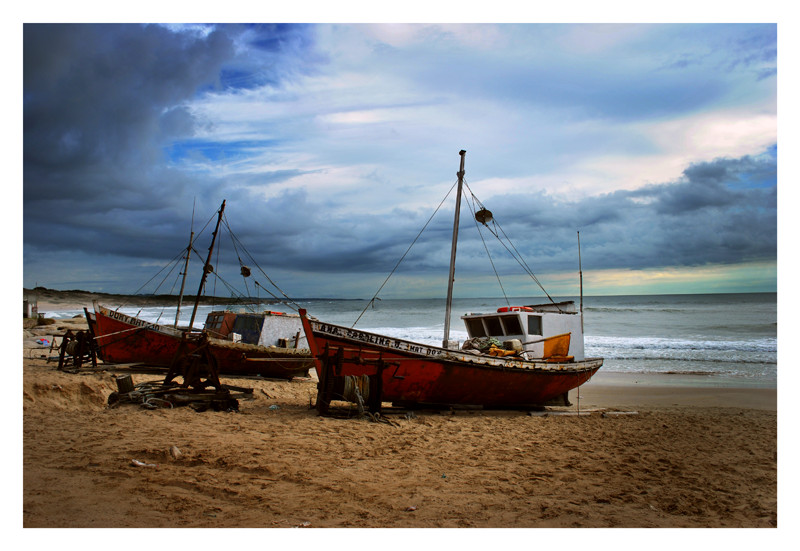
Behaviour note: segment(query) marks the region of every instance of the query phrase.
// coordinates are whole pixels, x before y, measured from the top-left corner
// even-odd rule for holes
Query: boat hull
[[[380,400],[398,405],[446,405],[479,406],[487,408],[521,408],[541,406],[588,381],[604,363],[600,357],[577,362],[555,363],[478,355],[419,344],[325,323],[310,319],[301,311],[304,327],[321,381],[320,390],[337,388],[336,382],[325,384],[325,380],[347,377],[377,377],[380,384],[369,387],[373,393],[379,386]]]
[[[162,367],[170,366],[184,337],[184,331],[167,326],[147,322],[97,305],[93,322],[95,336],[103,361],[107,363],[134,363]],[[308,376],[308,370],[314,365],[308,351],[251,345],[212,339],[208,347],[216,360],[221,374],[236,375],[258,375],[271,378],[290,378]],[[189,338],[186,343],[189,352],[198,347]]]

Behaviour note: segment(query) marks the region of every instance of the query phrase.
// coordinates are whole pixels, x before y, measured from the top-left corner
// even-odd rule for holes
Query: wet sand
[[[223,378],[225,383],[254,389],[253,400],[241,400],[238,412],[197,412],[189,408],[147,410],[133,404],[107,408],[107,398],[116,388],[114,368],[73,374],[58,371],[36,339],[85,323],[79,319],[23,330],[22,409],[23,480],[21,524],[25,527],[149,527],[326,528],[339,527],[439,528],[627,527],[777,527],[777,413],[775,388],[714,387],[713,382],[602,373],[570,396],[574,406],[541,412],[453,410],[388,413],[389,424],[360,419],[354,406],[336,402],[338,418],[319,417],[313,408],[317,383],[312,379],[281,381]],[[133,374],[134,382],[162,379],[159,375]],[[168,453],[173,445],[181,451],[177,460]],[[153,466],[134,466],[133,460]]]

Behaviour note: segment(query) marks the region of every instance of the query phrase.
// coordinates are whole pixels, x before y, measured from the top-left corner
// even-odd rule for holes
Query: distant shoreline
[[[37,305],[40,312],[49,311],[79,310],[85,307],[90,308],[95,300],[108,305],[118,306],[123,305],[148,306],[175,306],[178,301],[178,295],[164,294],[159,295],[147,294],[121,294],[97,292],[77,289],[69,290],[58,290],[41,287],[23,288],[23,298]],[[201,296],[200,305],[225,305],[280,304],[286,301],[266,297]],[[368,300],[363,298],[297,297],[292,297],[288,300],[299,302],[316,301],[343,302]],[[654,295],[586,295],[585,299],[597,298],[646,296],[650,297],[675,296],[708,296],[707,292],[690,294]],[[752,292],[750,293],[714,293],[709,295],[778,295],[774,292]],[[183,304],[193,303],[194,295],[184,295]],[[443,297],[425,297],[418,300],[436,300],[445,301]],[[575,300],[579,297],[565,296],[556,298],[560,300]],[[476,297],[458,297],[462,299],[471,299]],[[485,299],[493,297],[479,297]]]
[[[83,290],[57,290],[40,287],[31,289],[23,288],[23,299],[36,304],[39,312],[51,311],[78,310],[85,307],[90,309],[94,300],[111,305],[162,306],[175,306],[180,296],[164,294],[160,295],[137,294],[131,295],[95,292]],[[199,304],[204,305],[261,304],[278,304],[282,302],[276,299],[255,297],[237,297],[201,296]],[[325,298],[321,299],[291,298],[295,301],[319,300],[336,301],[357,300],[361,299],[337,299]],[[193,303],[195,297],[191,295],[184,295],[183,304]]]
[[[53,310],[57,306],[67,310],[69,305],[86,306],[91,306],[94,300],[107,303],[120,304],[134,304],[144,306],[168,306],[177,304],[179,297],[175,295],[129,295],[106,293],[98,293],[81,290],[72,290],[62,291],[38,287],[33,289],[23,288],[23,298],[38,305],[40,312],[43,308]],[[244,298],[226,297],[200,296],[200,304],[204,305],[237,302],[250,304],[254,303],[273,304],[280,302],[274,299]],[[193,295],[183,295],[184,302],[194,301]]]

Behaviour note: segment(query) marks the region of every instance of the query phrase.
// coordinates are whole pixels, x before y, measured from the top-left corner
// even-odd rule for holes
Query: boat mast
[[[191,230],[189,244],[186,250],[186,258],[183,275],[182,282],[180,290],[175,320],[174,327],[177,328],[181,309],[184,290],[188,271],[188,266],[190,258],[193,241],[194,232]]]
[[[457,174],[458,178],[457,193],[452,241],[446,305],[446,311],[444,327],[443,347],[448,348],[452,302],[452,295],[454,279],[455,264],[460,213],[460,209],[464,171],[465,157],[466,151],[462,149],[459,153],[461,158],[460,163],[460,168]]]
[[[212,235],[212,240],[209,249],[208,256],[204,265],[203,272],[201,279],[192,314],[189,325],[189,331],[192,330],[200,299],[208,274],[214,270],[211,264],[212,255],[215,242],[219,229],[225,206],[225,201],[224,199],[219,210],[219,214],[215,229]]]
[[[580,234],[578,230],[577,234],[578,242],[579,271],[580,291],[580,304],[581,326],[581,332],[583,335],[584,327],[584,319],[583,296],[583,285],[582,272],[581,259],[580,238]]]

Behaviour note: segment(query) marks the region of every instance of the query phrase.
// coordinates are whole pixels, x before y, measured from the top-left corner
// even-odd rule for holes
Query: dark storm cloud
[[[446,148],[481,148],[487,161],[480,173],[525,183],[516,195],[492,196],[490,191],[476,190],[537,274],[575,268],[576,230],[581,230],[585,267],[630,269],[775,259],[776,153],[694,164],[678,180],[629,191],[615,191],[572,201],[536,190],[531,166],[549,182],[581,178],[571,170],[607,158],[672,155],[618,121],[634,121],[637,128],[737,104],[734,98],[771,97],[771,83],[751,84],[774,67],[774,26],[710,26],[702,32],[680,26],[656,27],[600,51],[562,51],[571,40],[550,42],[548,27],[513,27],[510,47],[458,47],[427,41],[396,47],[360,41],[361,26],[247,25],[170,28],[156,25],[24,25],[24,253],[26,282],[126,292],[134,289],[184,248],[191,227],[197,233],[227,198],[226,219],[260,265],[289,274],[287,288],[297,296],[318,295],[316,284],[388,273],[423,227],[446,185],[438,174]],[[453,196],[419,239],[399,270],[405,274],[445,274],[449,255]],[[488,273],[482,244],[464,207],[458,273]],[[503,250],[493,246],[493,257],[501,271],[518,269]],[[199,255],[206,253],[210,228],[195,243]],[[292,279],[305,281],[304,289],[291,289]],[[604,173],[602,189],[615,189]],[[328,44],[321,54],[314,40]],[[602,121],[615,121],[613,132]]]
[[[224,195],[220,178],[178,170],[169,163],[185,155],[199,124],[185,104],[202,91],[242,88],[280,79],[299,70],[300,64],[293,64],[279,55],[283,49],[297,50],[305,44],[301,26],[235,26],[203,33],[186,28],[177,33],[162,26],[118,24],[102,25],[28,24],[24,26],[24,237],[27,250],[90,250],[94,252],[153,258],[172,253],[176,238],[185,239],[193,202],[197,199],[199,212],[212,212]],[[235,40],[258,42],[262,58],[250,53],[246,58],[236,57]],[[204,151],[202,142],[193,149],[211,160],[221,154],[217,146]],[[283,180],[293,175],[292,171],[262,176],[261,183]],[[247,76],[233,79],[230,70]]]
[[[247,202],[247,192],[243,190],[243,195],[231,202],[230,227],[246,245],[250,253],[262,264],[297,270],[310,270],[321,273],[387,273],[411,243],[430,213],[399,213],[395,216],[360,214],[356,216],[330,210],[323,204],[313,201],[305,191],[290,191],[268,200],[257,210],[242,208]],[[452,220],[447,221],[443,215],[425,235],[406,267],[413,270],[412,264],[426,258],[428,246],[424,243],[433,240],[437,248],[441,243],[449,244],[449,238],[446,234],[442,240],[436,230],[445,228],[448,233],[452,231]]]
[[[775,203],[764,205],[763,200],[765,195],[761,186],[765,185],[769,187],[777,181],[777,167],[773,164],[747,157],[735,160],[725,159],[693,165],[684,171],[684,179],[670,186],[656,186],[652,188],[645,188],[635,193],[634,197],[650,198],[655,201],[655,211],[659,214],[679,216],[683,214],[692,214],[697,211],[747,204],[748,210],[756,210],[760,207],[775,208]]]
[[[491,208],[508,234],[532,264],[546,271],[571,269],[575,263],[576,231],[581,230],[584,263],[595,269],[640,269],[669,266],[682,267],[717,263],[726,264],[755,261],[775,261],[777,253],[777,200],[776,157],[770,153],[757,158],[723,159],[691,165],[679,180],[630,191],[624,190],[570,202],[541,193],[533,201],[531,197],[498,196],[487,202],[498,206]]]
[[[232,40],[218,31],[204,36],[173,32],[158,26],[118,25],[24,25],[24,231],[27,246],[87,249],[103,252],[111,243],[132,253],[133,241],[124,239],[127,228],[140,230],[153,241],[157,227],[170,226],[168,214],[189,183],[186,177],[164,168],[162,147],[179,135],[193,132],[194,122],[180,102],[192,97],[200,86],[216,85],[221,64],[232,55]],[[164,221],[151,225],[159,211]]]
[[[158,126],[163,114],[194,94],[199,86],[216,82],[221,63],[233,53],[230,39],[217,31],[204,38],[174,33],[157,26],[115,25],[25,25],[24,30],[24,94],[25,160],[27,165],[45,170],[50,167],[74,168],[94,164],[120,165],[125,168],[138,162],[155,160],[152,139],[159,130],[170,131],[171,125]]]
[[[593,269],[643,269],[669,266],[679,267],[775,260],[777,252],[776,187],[776,157],[769,153],[757,158],[721,159],[689,166],[679,180],[635,190],[623,190],[570,202],[544,193],[513,196],[478,197],[494,214],[500,226],[536,274],[575,269],[578,229],[581,233],[583,262]],[[311,266],[319,273],[388,274],[421,230],[431,213],[396,210],[391,217],[364,215],[349,217],[327,212],[323,205],[316,204],[304,193],[291,193],[271,200],[267,205],[271,215],[269,224],[251,224],[275,239],[262,239],[256,247],[262,258],[279,259],[283,266],[302,270]],[[416,274],[446,270],[452,229],[452,206],[445,206],[434,218],[401,265],[399,273]],[[484,247],[467,206],[463,205],[459,243],[459,273],[491,273]],[[506,273],[523,273],[508,251],[488,232],[483,232],[493,260]]]

